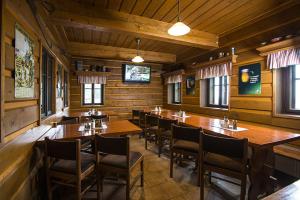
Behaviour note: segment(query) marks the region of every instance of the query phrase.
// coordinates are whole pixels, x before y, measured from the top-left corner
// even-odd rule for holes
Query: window
[[[210,107],[217,107],[226,108],[228,107],[229,93],[229,81],[227,76],[222,76],[224,77],[219,77],[211,78],[207,80],[207,95],[207,106]]]
[[[103,85],[101,84],[83,84],[83,105],[103,105]]]
[[[281,88],[283,100],[282,101],[282,109],[283,113],[300,114],[300,65],[295,65],[285,68],[283,68],[282,75],[282,88]]]
[[[181,83],[179,82],[177,83],[173,83],[172,86],[172,103],[176,104],[180,104],[181,102]]]
[[[68,91],[69,93],[68,86],[68,72],[66,71],[64,71],[64,107],[68,107],[68,98],[69,94]]]
[[[53,77],[53,67],[54,61],[52,56],[44,49],[43,48],[42,59],[42,72],[41,91],[41,117],[43,118],[52,114],[52,103],[53,81],[52,83]]]

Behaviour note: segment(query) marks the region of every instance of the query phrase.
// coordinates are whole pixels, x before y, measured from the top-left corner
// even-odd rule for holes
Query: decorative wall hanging
[[[195,95],[195,76],[187,76],[186,81],[186,95]]]
[[[15,98],[33,98],[34,96],[34,59],[33,48],[34,48],[32,40],[28,37],[26,33],[22,30],[18,24],[16,24],[15,29]]]
[[[261,67],[260,63],[256,63],[254,64],[246,65],[239,68],[239,94],[244,95],[256,95],[261,94]]]

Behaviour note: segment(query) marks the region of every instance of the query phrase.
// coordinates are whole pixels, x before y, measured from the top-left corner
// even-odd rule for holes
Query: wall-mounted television
[[[122,66],[122,70],[123,82],[127,82],[144,83],[150,83],[151,77],[151,68],[150,66],[146,66],[127,64],[123,64]]]

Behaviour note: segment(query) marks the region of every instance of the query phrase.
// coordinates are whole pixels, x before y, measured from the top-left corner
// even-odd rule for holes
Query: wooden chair
[[[143,129],[143,131],[144,132],[140,133],[139,138],[142,138],[144,135],[145,124],[146,120],[145,121],[146,115],[146,114],[150,114],[150,112],[140,111],[139,116],[139,127]]]
[[[129,151],[129,137],[104,137],[99,135],[95,135],[96,157],[97,162],[96,166],[97,178],[97,182],[98,200],[102,197],[100,195],[103,190],[103,180],[106,173],[113,173],[118,175],[122,175],[126,177],[126,199],[128,200],[130,197],[130,190],[139,178],[140,178],[142,188],[144,184],[144,158],[142,154],[138,152]],[[140,173],[135,177],[133,181],[130,180],[132,170],[140,163]]]
[[[199,199],[204,199],[204,175],[205,171],[209,171],[209,173],[214,172],[218,173],[235,178],[241,180],[241,192],[240,199],[245,199],[246,189],[247,171],[248,149],[248,139],[235,139],[231,138],[212,135],[202,133],[201,138],[200,152],[201,150],[200,158],[200,173],[201,187],[200,192],[201,198]],[[212,177],[209,175],[209,180]]]
[[[51,140],[46,137],[45,140],[45,160],[46,174],[48,194],[48,199],[51,200],[52,198],[52,192],[54,184],[72,187],[76,189],[76,199],[81,199],[85,192],[87,192],[93,185],[96,181],[90,176],[94,173],[95,167],[95,156],[91,154],[87,154],[80,151],[81,145],[80,140],[68,141],[59,141]]]
[[[166,140],[169,145],[170,146],[171,146],[170,143],[172,135],[172,124],[177,124],[177,120],[175,120],[164,118],[158,118],[158,146],[159,150],[158,153],[159,157],[161,156],[163,145],[164,147]]]
[[[172,124],[172,133],[170,145],[171,154],[170,165],[170,177],[173,178],[173,170],[174,154],[185,156],[189,157],[190,156],[194,158],[195,160],[195,165],[197,169],[197,182],[198,186],[200,183],[199,163],[200,153],[200,134],[203,130],[200,128],[195,128],[183,126],[179,126],[174,124]]]
[[[145,116],[145,125],[144,129],[145,143],[145,149],[147,149],[147,145],[148,141],[150,142],[154,142],[153,141],[157,143],[158,129],[158,119],[159,117],[155,115],[147,114]]]
[[[72,117],[62,116],[62,118],[60,122],[58,124],[62,125],[65,124],[78,124],[79,122],[79,117]]]
[[[130,120],[133,124],[138,125],[139,125],[139,118],[141,110],[132,110],[132,118]]]

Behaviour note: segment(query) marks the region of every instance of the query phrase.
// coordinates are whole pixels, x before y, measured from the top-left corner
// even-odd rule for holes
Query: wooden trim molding
[[[191,67],[194,68],[199,68],[206,67],[210,66],[217,65],[224,63],[230,62],[231,61],[232,63],[236,63],[238,55],[230,55],[232,56],[228,56],[221,58],[220,58],[213,60],[205,62],[199,63]]]
[[[6,68],[4,72],[5,76],[6,77],[12,77],[12,71],[7,69]]]
[[[29,101],[24,101],[12,102],[8,102],[4,103],[4,110],[8,110],[20,108],[26,107],[33,106],[38,104],[38,100],[27,100]]]
[[[261,56],[266,56],[271,53],[275,53],[276,52],[293,48],[297,48],[300,47],[300,36],[293,38],[286,40],[285,40],[271,44],[261,47],[260,47],[255,50],[259,51]]]

